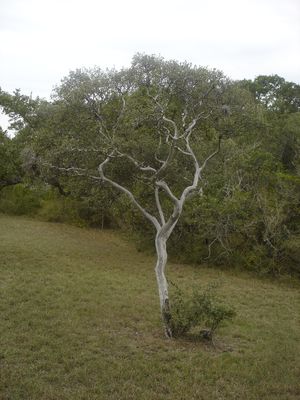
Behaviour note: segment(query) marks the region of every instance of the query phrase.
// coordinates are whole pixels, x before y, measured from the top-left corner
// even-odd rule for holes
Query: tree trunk
[[[170,308],[168,290],[168,284],[165,275],[165,269],[167,261],[167,254],[166,247],[167,235],[159,233],[157,233],[155,241],[156,250],[157,254],[157,261],[155,269],[158,287],[160,302],[161,313],[166,335],[168,338],[172,338],[172,331],[170,323],[171,319],[171,315]]]

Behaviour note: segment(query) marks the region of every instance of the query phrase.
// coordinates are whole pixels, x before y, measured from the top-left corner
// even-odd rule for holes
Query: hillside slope
[[[134,247],[112,232],[80,229],[74,227],[0,215],[0,335],[0,400],[131,399],[147,400],[210,399],[271,399],[297,400],[300,395],[300,323],[299,318],[300,300],[299,285],[258,280],[245,275],[236,275],[198,267],[170,264],[168,271],[170,278],[183,287],[209,282],[217,278],[222,280],[222,295],[237,309],[237,316],[232,324],[222,328],[216,340],[216,349],[205,343],[189,340],[168,341],[164,338],[161,328],[153,258],[137,252]]]

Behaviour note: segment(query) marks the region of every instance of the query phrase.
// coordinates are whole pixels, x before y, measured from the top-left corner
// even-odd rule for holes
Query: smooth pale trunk
[[[167,261],[166,240],[167,242],[168,235],[159,233],[156,236],[155,243],[157,255],[157,261],[155,269],[158,287],[160,303],[161,313],[166,335],[168,338],[172,337],[172,332],[170,324],[171,316],[169,300],[168,289],[168,284],[165,275],[165,269]]]

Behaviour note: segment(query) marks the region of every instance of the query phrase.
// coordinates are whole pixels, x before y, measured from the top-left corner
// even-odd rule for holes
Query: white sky
[[[103,68],[128,66],[133,55],[137,52],[160,55],[182,61],[186,60],[194,64],[220,69],[228,76],[234,79],[251,78],[263,74],[278,74],[288,80],[300,83],[300,0],[109,0],[0,0],[0,88],[12,92],[16,88],[20,88],[23,93],[48,98],[52,89],[69,71],[83,66],[88,67],[99,66]]]

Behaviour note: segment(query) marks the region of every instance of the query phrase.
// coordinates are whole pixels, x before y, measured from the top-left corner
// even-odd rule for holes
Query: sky
[[[63,77],[76,68],[97,66],[104,68],[129,66],[133,55],[137,52],[160,55],[167,59],[173,59],[211,68],[219,69],[232,79],[253,79],[257,76],[277,74],[289,81],[300,83],[300,0],[108,0],[0,0],[0,88],[10,92],[19,87],[24,94],[49,98],[53,87],[59,84]],[[0,116],[0,125],[5,125],[4,118]]]

